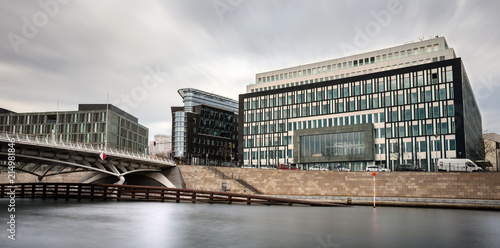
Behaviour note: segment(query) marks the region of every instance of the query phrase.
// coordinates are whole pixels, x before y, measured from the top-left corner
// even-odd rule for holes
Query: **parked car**
[[[373,166],[367,166],[365,170],[366,171],[373,171],[371,172],[376,171],[374,172],[381,171],[390,171],[390,169],[381,167],[380,166],[376,166],[372,165]]]
[[[425,171],[425,170],[415,165],[409,164],[400,164],[393,170],[396,171]]]
[[[339,165],[340,166],[338,166],[334,169],[337,171],[350,171],[350,169],[344,166]]]
[[[224,167],[237,167],[236,164],[235,164],[231,162],[223,162],[221,166]]]

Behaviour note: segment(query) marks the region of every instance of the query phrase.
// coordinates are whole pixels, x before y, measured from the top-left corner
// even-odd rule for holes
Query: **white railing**
[[[106,149],[102,148],[102,145],[96,145],[85,143],[80,143],[66,142],[52,138],[48,135],[31,135],[23,134],[11,133],[0,131],[0,140],[10,141],[10,139],[14,138],[16,142],[30,144],[47,146],[54,147],[59,147],[65,149],[88,151],[99,153],[103,152],[107,155],[126,157],[148,161],[175,165],[175,162],[172,160],[164,159],[150,156],[145,154],[132,152],[131,154],[129,150],[118,149],[116,148],[108,148]]]

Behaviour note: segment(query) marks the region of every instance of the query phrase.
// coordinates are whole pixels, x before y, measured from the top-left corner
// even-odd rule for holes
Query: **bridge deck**
[[[231,204],[235,203],[246,204],[283,205],[294,205],[292,204],[315,206],[345,206],[344,204],[316,201],[312,201],[253,195],[240,194],[224,192],[159,187],[142,186],[130,185],[98,184],[59,183],[19,183],[15,184],[0,184],[0,198],[10,198],[12,194],[17,198],[67,199],[65,200],[74,199],[106,200],[145,201],[165,201],[180,202],[203,203],[222,203]]]

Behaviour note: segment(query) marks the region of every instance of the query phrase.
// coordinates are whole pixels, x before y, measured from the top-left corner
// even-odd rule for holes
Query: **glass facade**
[[[322,157],[324,156],[329,157],[339,156],[360,155],[365,155],[365,136],[363,132],[348,132],[344,133],[336,133],[302,136],[300,138],[300,157]]]
[[[462,66],[460,58],[420,65],[410,66],[393,70],[312,84],[240,95],[240,121],[243,134],[240,141],[243,164],[252,167],[266,167],[281,164],[301,163],[298,158],[292,155],[297,148],[291,141],[296,130],[338,127],[368,123],[374,123],[375,143],[373,147],[364,147],[373,150],[376,155],[375,160],[367,163],[377,164],[393,170],[399,163],[413,163],[429,171],[435,170],[434,163],[439,158],[457,158],[457,135],[463,137],[465,132],[456,133],[458,104],[462,105],[465,100],[455,96],[456,88],[470,83],[462,81]],[[301,151],[300,155],[323,156],[329,152],[321,149],[327,147],[325,140],[321,141],[321,135],[313,138],[301,137],[300,148],[309,148]],[[345,142],[337,144],[336,151],[345,151],[351,144]],[[479,113],[477,106],[472,106],[474,102],[469,99],[469,114],[474,112]],[[474,114],[475,121],[480,127],[480,114]],[[470,89],[467,97],[475,99]]]
[[[238,115],[237,102],[231,99],[195,89],[186,88],[178,91],[184,102],[184,107],[172,107],[172,114],[173,128],[172,132],[173,142],[173,155],[177,162],[187,164],[214,165],[220,165],[224,162],[230,162],[234,161],[238,153]]]

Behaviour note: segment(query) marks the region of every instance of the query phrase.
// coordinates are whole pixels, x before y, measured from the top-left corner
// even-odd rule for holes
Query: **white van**
[[[483,169],[475,164],[475,163],[468,159],[439,159],[438,162],[438,170],[441,171],[453,171],[472,172],[476,172],[483,171]]]

